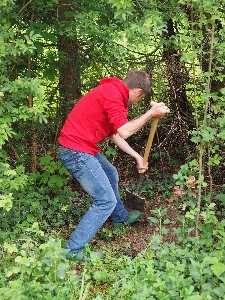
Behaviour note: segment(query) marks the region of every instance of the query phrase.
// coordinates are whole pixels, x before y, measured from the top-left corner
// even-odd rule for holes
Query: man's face
[[[129,90],[129,94],[128,105],[129,105],[133,104],[137,102],[142,98],[146,96],[145,95],[142,91],[142,89],[138,88],[133,88],[135,89],[131,89]]]

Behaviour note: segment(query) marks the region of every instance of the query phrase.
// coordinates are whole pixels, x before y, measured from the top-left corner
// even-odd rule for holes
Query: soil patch
[[[126,227],[125,234],[120,236],[113,234],[110,240],[101,239],[105,231],[109,231],[114,232],[115,228],[109,219],[106,223],[105,223],[94,238],[92,239],[91,244],[99,246],[100,249],[102,245],[110,247],[110,245],[114,248],[118,249],[118,252],[134,257],[140,252],[147,249],[151,243],[151,236],[159,233],[159,224],[151,224],[151,222],[147,219],[152,216],[151,210],[158,209],[159,207],[163,208],[167,208],[167,214],[164,218],[168,218],[172,223],[162,226],[169,231],[164,235],[163,242],[171,242],[176,241],[177,237],[174,233],[173,229],[181,224],[177,219],[177,215],[180,214],[175,206],[167,203],[161,204],[157,200],[153,201],[146,200],[144,208],[141,218],[136,222]],[[105,234],[107,239],[107,232],[106,234]]]

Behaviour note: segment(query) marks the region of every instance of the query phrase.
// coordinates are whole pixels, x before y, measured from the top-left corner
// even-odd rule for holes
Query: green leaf
[[[57,42],[57,37],[52,33],[43,33],[41,34],[43,38],[47,41],[50,41],[54,44],[58,43]]]
[[[52,175],[49,180],[48,183],[49,186],[51,187],[56,186],[54,187],[59,187],[59,188],[63,186],[63,185],[66,180],[66,178],[59,175]]]
[[[116,154],[116,150],[113,148],[109,146],[108,145],[106,152],[105,150],[105,155],[109,157],[111,156],[115,156]]]
[[[7,211],[8,211],[12,208],[13,204],[13,199],[14,199],[12,195],[14,194],[10,193],[6,195],[0,195],[0,207],[2,207]]]
[[[34,216],[32,214],[28,214],[26,217],[28,222],[31,222],[29,223],[33,222]]]
[[[167,213],[168,209],[166,208],[164,208],[161,212],[161,216],[165,216]]]
[[[66,168],[61,166],[60,168],[59,166],[59,174],[61,175],[65,174],[66,175],[70,175],[70,174],[67,170]]]
[[[4,243],[4,248],[7,252],[11,254],[12,253],[16,252],[17,253],[18,252],[18,248],[14,245],[16,244],[12,244]]]
[[[201,277],[201,264],[198,262],[192,259],[190,259],[191,261],[191,265],[189,266],[190,274],[193,278],[196,281],[194,282],[199,282]]]
[[[18,274],[21,270],[19,267],[15,266],[11,269],[12,270],[7,271],[5,276],[8,277],[10,277],[14,274]]]
[[[166,234],[170,231],[168,229],[163,227],[161,230],[162,230],[162,234]]]
[[[208,128],[210,127],[206,128],[208,129],[202,130],[201,134],[202,132],[202,137],[205,142],[207,142],[211,140],[214,140],[216,132],[217,131],[216,128]]]
[[[43,173],[42,177],[41,175],[40,183],[44,183],[48,182],[49,176],[50,178],[50,173],[48,172],[44,172],[46,173]]]
[[[56,78],[57,74],[57,70],[55,69],[49,69],[51,68],[44,70],[43,74],[43,78],[47,78],[48,79],[51,81],[52,81]]]
[[[225,204],[225,194],[217,194],[215,197],[215,199],[220,201],[220,203],[221,201],[224,206]]]
[[[48,259],[43,259],[42,262],[46,264],[46,265],[50,267],[53,266],[54,262],[54,258],[46,258]]]
[[[218,277],[224,272],[225,272],[225,264],[218,262],[220,263],[217,263],[212,266],[211,267],[212,270],[214,274]]]
[[[158,223],[159,220],[157,218],[153,217],[148,217],[148,220],[151,221],[149,222],[154,224]]]
[[[166,225],[171,223],[171,220],[167,218],[167,220],[166,218],[163,222],[164,225]]]
[[[46,166],[44,165],[49,165],[50,163],[53,159],[53,157],[47,154],[47,155],[44,156],[40,158],[40,165]]]
[[[223,140],[225,140],[225,130],[221,130],[221,131],[218,135],[218,137],[222,139]]]
[[[57,271],[56,275],[57,273],[57,275],[60,279],[64,279],[66,275],[66,271],[69,267],[69,264],[65,263],[59,263]]]

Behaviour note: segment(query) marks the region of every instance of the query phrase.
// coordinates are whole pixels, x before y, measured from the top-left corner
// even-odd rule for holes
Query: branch
[[[19,12],[18,14],[21,15],[23,12],[27,7],[28,6],[34,1],[32,0],[31,0],[25,4]]]
[[[148,54],[139,52],[132,50],[127,47],[116,42],[114,43],[117,44],[117,45],[122,47],[129,51],[130,52],[138,54],[144,56],[151,56],[161,47],[160,45],[155,48],[152,52]]]

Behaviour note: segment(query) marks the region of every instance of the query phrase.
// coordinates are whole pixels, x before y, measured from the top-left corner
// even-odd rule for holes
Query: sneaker
[[[104,258],[104,253],[103,253],[99,251],[100,252],[95,252],[91,251],[90,253],[85,253],[85,254],[82,252],[74,253],[68,252],[66,256],[67,260],[74,261],[90,261],[95,257],[99,257],[100,259]]]
[[[141,216],[141,212],[138,210],[133,210],[129,212],[129,216],[127,220],[123,222],[116,222],[112,221],[113,225],[118,228],[122,227],[122,226],[136,222]]]

